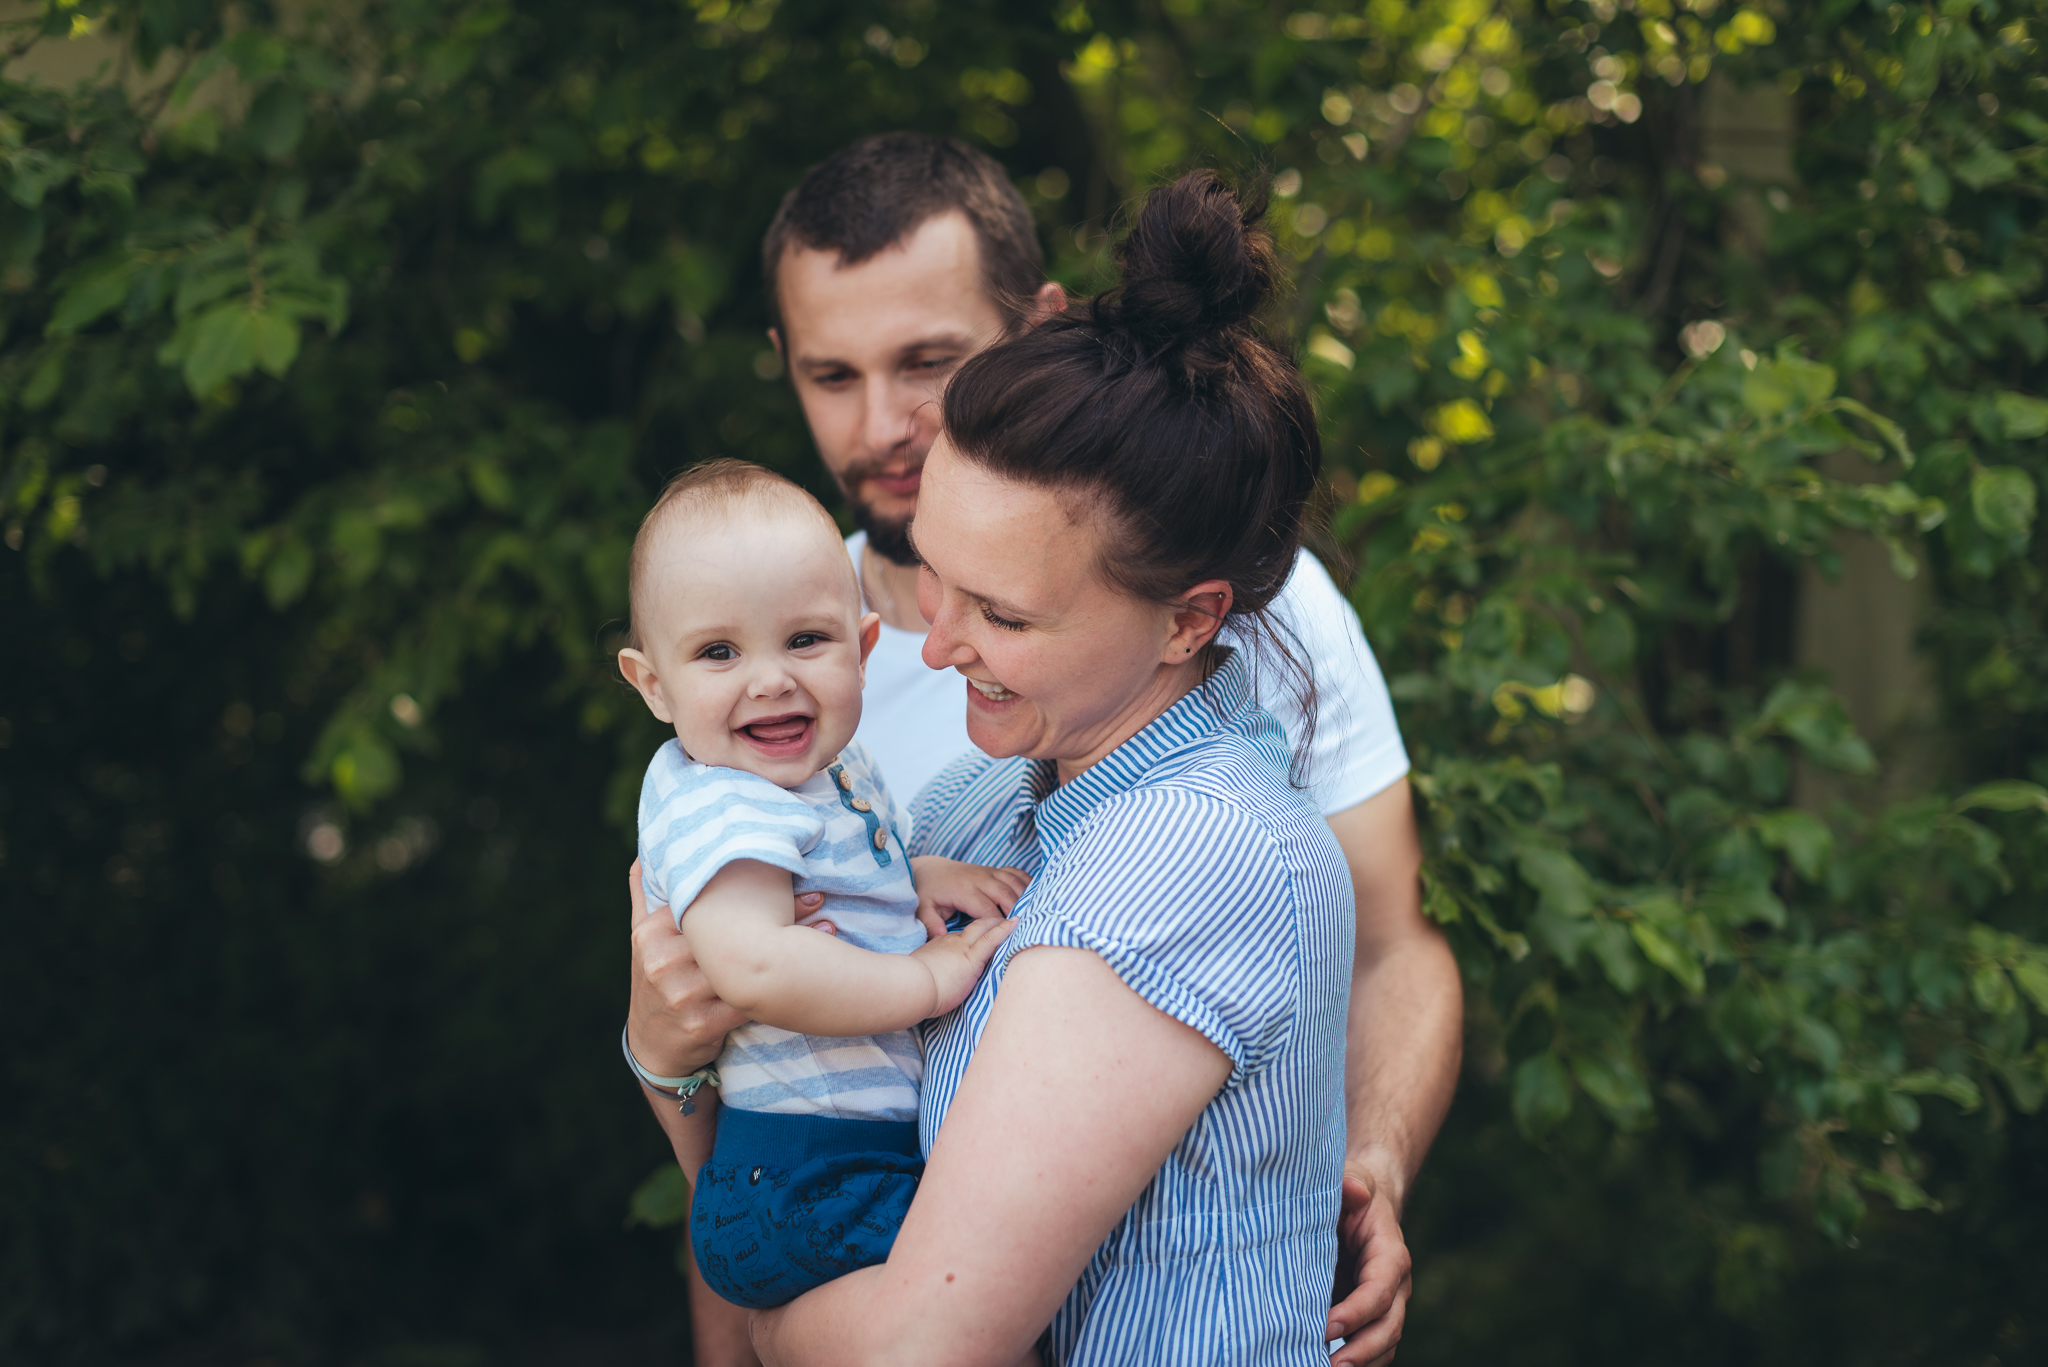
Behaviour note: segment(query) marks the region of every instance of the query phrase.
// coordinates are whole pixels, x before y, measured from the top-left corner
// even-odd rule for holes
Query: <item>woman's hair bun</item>
[[[1094,320],[1099,326],[1120,331],[1154,354],[1177,350],[1204,338],[1247,324],[1272,292],[1278,271],[1272,239],[1261,223],[1265,208],[1263,197],[1242,198],[1212,170],[1202,168],[1150,193],[1116,252],[1121,284],[1095,301]]]

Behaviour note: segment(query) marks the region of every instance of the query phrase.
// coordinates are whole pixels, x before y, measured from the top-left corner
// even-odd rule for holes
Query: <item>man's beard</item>
[[[855,499],[849,498],[856,527],[866,535],[868,546],[878,555],[897,566],[910,567],[917,563],[911,547],[909,519],[887,520],[878,517],[871,506]]]
[[[869,545],[879,556],[898,566],[909,567],[917,563],[910,541],[910,519],[892,520],[881,517],[872,506],[861,499],[857,492],[863,483],[898,462],[876,460],[851,466],[836,478],[851,509],[856,526],[867,536]],[[916,466],[921,469],[924,461],[920,457]]]

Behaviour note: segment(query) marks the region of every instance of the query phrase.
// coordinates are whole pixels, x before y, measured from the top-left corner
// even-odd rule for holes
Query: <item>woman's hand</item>
[[[938,856],[917,856],[910,859],[918,901],[917,915],[933,941],[946,936],[946,920],[951,913],[962,913],[977,919],[1006,917],[1031,881],[1026,873],[1016,868],[994,868],[970,864]]]
[[[656,1075],[679,1078],[711,1064],[719,1054],[725,1035],[747,1019],[717,998],[666,906],[647,906],[637,859],[630,870],[629,885],[633,916],[631,987],[627,1032],[630,1047],[643,1068]]]
[[[663,1076],[684,1076],[711,1064],[718,1057],[725,1035],[749,1019],[717,997],[666,906],[647,906],[637,859],[629,873],[629,892],[633,916],[631,986],[627,1035],[635,1057],[647,1071]],[[823,893],[807,893],[795,898],[798,918],[813,914],[825,903]],[[819,922],[813,928],[836,935],[832,922]]]

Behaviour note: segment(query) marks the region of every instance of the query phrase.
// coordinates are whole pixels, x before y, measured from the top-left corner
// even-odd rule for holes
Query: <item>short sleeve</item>
[[[1011,936],[1017,952],[1035,945],[1084,948],[1101,956],[1133,992],[1167,1015],[1204,1035],[1231,1060],[1233,1085],[1266,1067],[1290,1037],[1299,1007],[1304,933],[1298,899],[1275,839],[1248,814],[1211,795],[1154,787],[1111,800],[1038,877],[1030,907]]]
[[[644,779],[639,812],[639,849],[644,887],[651,904],[667,904],[678,925],[685,910],[722,867],[738,860],[754,859],[800,876],[805,870],[804,856],[824,833],[824,819],[801,798],[756,775],[738,770],[693,764],[672,740],[658,752]]]
[[[1274,615],[1290,629],[1313,673],[1316,690],[1316,723],[1304,779],[1311,802],[1326,816],[1348,809],[1379,793],[1409,772],[1409,764],[1384,678],[1354,611],[1315,556],[1303,549],[1294,571],[1274,604]],[[1305,726],[1302,711],[1286,682],[1287,674],[1263,653],[1259,663],[1260,701],[1285,728],[1291,748],[1298,751]]]

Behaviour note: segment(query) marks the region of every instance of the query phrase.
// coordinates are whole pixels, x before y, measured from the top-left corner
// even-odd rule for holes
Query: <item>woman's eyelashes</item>
[[[1025,623],[1000,616],[987,604],[983,603],[980,607],[981,616],[990,624],[1006,631],[1021,631],[1025,629]]]

